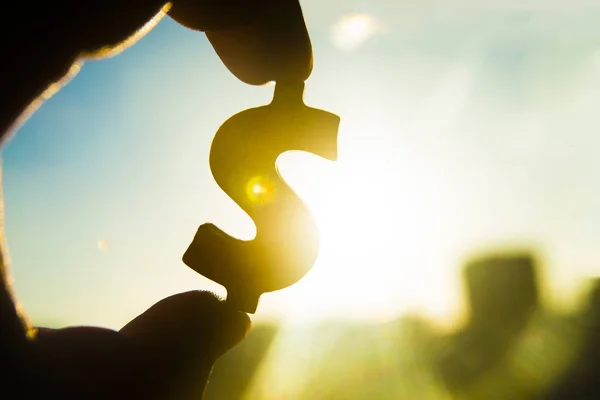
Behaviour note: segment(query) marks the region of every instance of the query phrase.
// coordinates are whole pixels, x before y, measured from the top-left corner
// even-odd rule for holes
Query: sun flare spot
[[[352,157],[349,153],[349,160],[333,163],[310,156],[313,160],[307,162],[303,155],[281,159],[280,170],[284,178],[306,203],[319,227],[320,245],[319,256],[311,271],[295,285],[278,292],[264,295],[264,307],[269,303],[285,311],[285,318],[308,324],[332,317],[347,317],[380,321],[387,320],[405,312],[423,311],[430,316],[448,318],[448,323],[457,316],[456,301],[460,290],[455,281],[456,273],[446,262],[454,255],[440,243],[434,252],[429,245],[431,228],[440,233],[452,228],[445,225],[439,214],[446,210],[433,208],[429,198],[436,198],[437,193],[420,193],[413,190],[425,176],[403,173],[391,161],[370,157]]]
[[[274,193],[274,186],[272,182],[267,178],[262,176],[258,176],[253,178],[247,183],[246,190],[247,197],[254,203],[264,203],[269,201],[272,197]]]

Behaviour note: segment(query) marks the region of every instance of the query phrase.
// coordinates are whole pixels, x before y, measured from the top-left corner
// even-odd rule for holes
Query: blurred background
[[[294,287],[262,296],[251,336],[218,362],[206,396],[210,399],[597,399],[593,364],[600,356],[592,338],[600,329],[600,245],[600,167],[595,155],[600,145],[598,109],[600,97],[600,6],[579,0],[558,5],[543,1],[457,0],[451,2],[304,0],[302,4],[314,47],[315,69],[306,86],[305,103],[340,115],[339,162],[330,162],[310,154],[289,152],[279,158],[280,173],[312,210],[321,230],[321,254],[312,271]],[[3,149],[3,182],[6,205],[6,228],[17,297],[34,324],[43,326],[96,325],[117,329],[163,297],[186,290],[207,289],[225,295],[224,290],[186,267],[180,259],[201,223],[211,222],[238,238],[251,239],[256,232],[252,221],[217,187],[208,167],[209,144],[220,124],[239,111],[270,102],[273,86],[253,87],[239,82],[222,66],[205,37],[166,19],[135,46],[110,60],[87,62],[77,77],[45,104]]]

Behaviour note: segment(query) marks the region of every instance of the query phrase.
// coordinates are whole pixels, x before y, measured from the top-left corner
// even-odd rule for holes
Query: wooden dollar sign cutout
[[[257,234],[254,240],[244,241],[231,237],[211,223],[201,225],[183,257],[184,263],[202,275],[224,286],[227,290],[227,302],[240,311],[251,313],[256,311],[260,294],[285,288],[300,280],[311,268],[317,258],[319,250],[319,235],[317,226],[309,210],[296,194],[280,177],[276,168],[276,161],[280,154],[292,150],[308,151],[334,162],[337,158],[337,138],[340,119],[337,115],[307,106],[303,103],[304,82],[276,84],[273,101],[268,105],[243,111],[230,118],[219,128],[212,142],[209,159],[212,173],[217,183],[255,222]]]

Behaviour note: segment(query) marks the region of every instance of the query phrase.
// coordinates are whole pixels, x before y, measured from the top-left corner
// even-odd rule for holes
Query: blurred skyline
[[[547,296],[557,304],[567,304],[590,276],[600,272],[600,170],[595,153],[599,145],[597,107],[600,102],[600,9],[581,1],[569,2],[569,8],[545,6],[541,1],[517,3],[460,1],[455,9],[432,2],[415,4],[385,0],[368,2],[302,2],[315,53],[315,69],[306,86],[305,103],[340,115],[339,162],[331,163],[308,154],[289,153],[279,159],[282,175],[313,210],[322,234],[322,256],[306,278],[289,289],[263,296],[255,319],[285,316],[295,320],[318,317],[387,319],[399,313],[417,311],[452,322],[459,315],[462,305],[459,270],[466,257],[486,248],[531,246],[538,251],[546,268]],[[183,265],[181,257],[200,223],[211,222],[237,237],[251,239],[255,229],[250,219],[216,186],[208,165],[209,145],[218,127],[234,113],[270,102],[273,86],[253,87],[240,82],[221,64],[204,35],[185,29],[167,18],[137,44],[114,58],[86,63],[77,77],[41,107],[2,151],[7,236],[17,297],[34,323],[67,325],[90,324],[118,328],[164,296],[191,289],[223,290]]]

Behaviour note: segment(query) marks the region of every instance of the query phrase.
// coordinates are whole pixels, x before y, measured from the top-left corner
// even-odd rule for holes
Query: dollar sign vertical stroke
[[[312,267],[318,255],[320,242],[318,228],[308,208],[291,188],[281,178],[276,167],[277,158],[286,151],[296,150],[309,152],[332,161],[337,161],[337,143],[340,118],[334,114],[306,106],[303,102],[304,83],[276,83],[273,101],[268,105],[243,111],[228,119],[218,130],[211,145],[209,160],[212,173],[220,188],[251,217],[256,226],[256,237],[249,241],[237,239],[227,234],[211,223],[201,225],[183,257],[184,263],[202,275],[224,286],[227,290],[227,301],[240,311],[255,313],[261,294],[285,288],[300,280]]]

